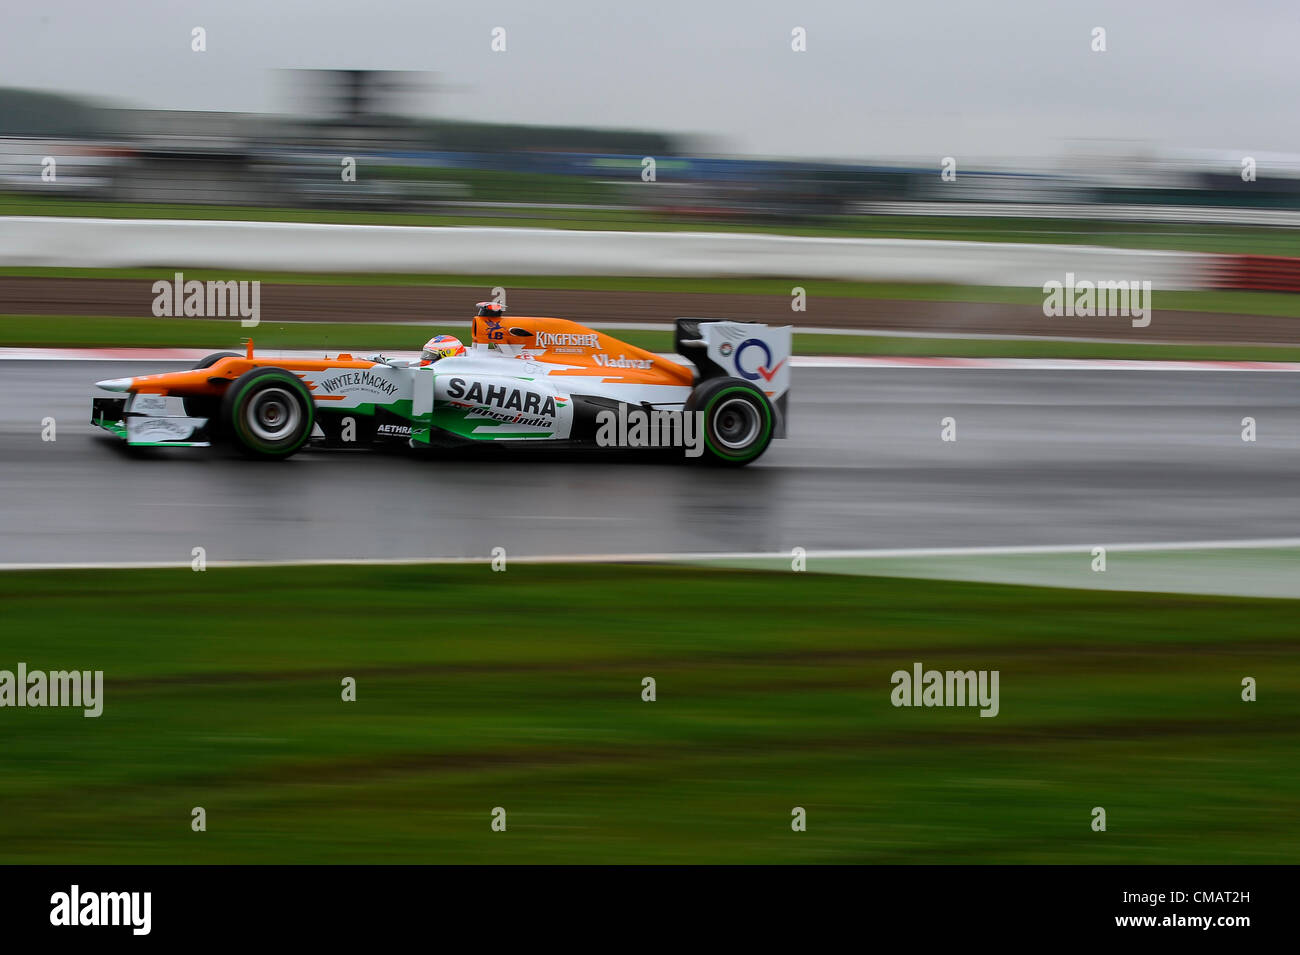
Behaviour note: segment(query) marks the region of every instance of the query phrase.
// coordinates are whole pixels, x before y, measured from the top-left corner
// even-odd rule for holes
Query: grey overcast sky
[[[748,0],[465,0],[7,0],[0,40],[0,85],[101,95],[132,105],[175,109],[277,111],[289,106],[275,68],[365,68],[434,71],[439,84],[417,112],[477,120],[632,127],[706,134],[728,152],[854,158],[885,156],[1053,157],[1077,139],[1135,141],[1162,146],[1300,154],[1300,123],[1296,123],[1300,5],[1286,0],[893,0],[886,2]],[[191,53],[189,36],[196,25],[207,30],[207,53]],[[506,28],[507,52],[490,52],[492,27]],[[1108,52],[1091,52],[1091,31],[1105,27]],[[807,30],[807,52],[791,51],[791,29]]]

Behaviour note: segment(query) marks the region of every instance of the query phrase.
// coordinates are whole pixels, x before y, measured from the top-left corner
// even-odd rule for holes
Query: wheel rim
[[[245,418],[250,430],[258,439],[269,442],[279,442],[296,435],[302,418],[302,414],[297,397],[285,389],[276,386],[260,390],[248,403]]]
[[[713,418],[713,432],[719,443],[729,450],[744,450],[755,441],[762,429],[762,421],[758,410],[753,403],[743,398],[738,397],[728,399],[720,404],[715,411]]]

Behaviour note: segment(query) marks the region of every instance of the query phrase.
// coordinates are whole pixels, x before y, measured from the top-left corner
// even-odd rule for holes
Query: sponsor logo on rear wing
[[[792,348],[792,327],[705,319],[677,319],[677,345],[680,352],[696,361],[703,377],[711,377],[719,373],[749,381],[775,401],[789,389],[789,373]],[[699,357],[707,358],[706,362],[698,362]]]
[[[748,382],[765,394],[775,407],[778,416],[773,436],[785,438],[787,430],[787,408],[790,383],[790,359],[792,351],[792,327],[699,318],[677,318],[675,325],[676,350],[695,364],[702,379],[724,376],[737,378]]]

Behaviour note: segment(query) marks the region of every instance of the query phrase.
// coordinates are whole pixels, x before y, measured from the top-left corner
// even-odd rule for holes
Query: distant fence
[[[1039,287],[1049,281],[1120,280],[1150,281],[1155,289],[1196,289],[1211,285],[1216,256],[1199,253],[1017,243],[831,238],[745,233],[624,232],[498,228],[439,228],[300,223],[38,217],[0,217],[0,266],[195,268],[322,272],[439,273],[492,276],[541,275],[698,276],[785,278],[794,285],[810,280],[885,281]]]

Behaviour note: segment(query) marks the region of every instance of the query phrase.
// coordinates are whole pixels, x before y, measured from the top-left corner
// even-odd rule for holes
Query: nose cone
[[[96,383],[99,388],[111,391],[124,392],[129,390],[134,379],[132,378],[118,378],[102,380]]]

